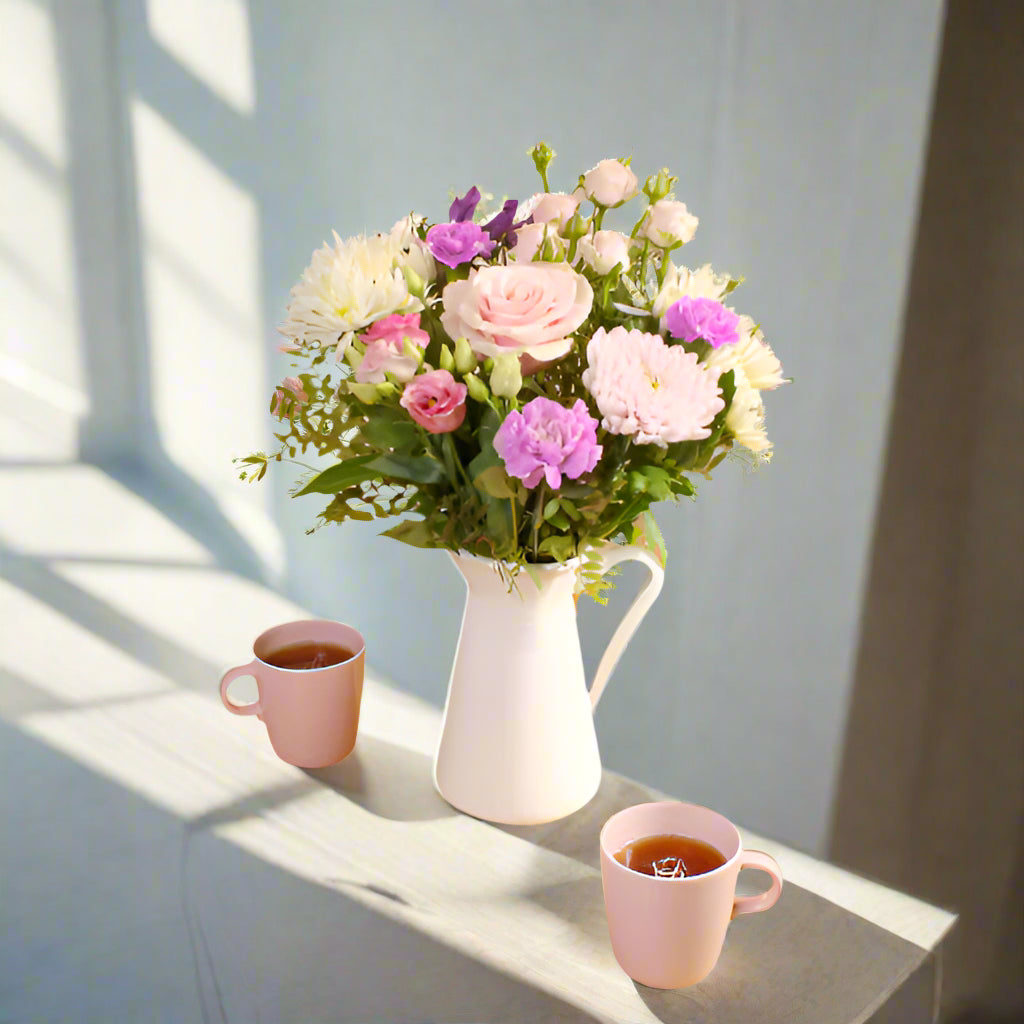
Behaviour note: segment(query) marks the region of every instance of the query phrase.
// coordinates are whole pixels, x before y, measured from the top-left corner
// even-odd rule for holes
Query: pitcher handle
[[[625,561],[638,561],[648,569],[649,576],[613,634],[602,656],[589,691],[592,707],[595,708],[602,693],[623,652],[649,609],[659,594],[664,580],[664,569],[647,550],[635,545],[611,544],[593,553],[601,564],[602,575],[618,563]]]

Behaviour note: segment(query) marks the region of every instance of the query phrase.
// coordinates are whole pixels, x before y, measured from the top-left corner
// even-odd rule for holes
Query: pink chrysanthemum
[[[602,426],[611,433],[631,435],[637,443],[650,443],[665,447],[670,443],[707,438],[710,433],[708,426],[725,405],[717,382],[720,371],[699,365],[695,354],[685,352],[681,346],[668,346],[660,336],[618,326],[608,333],[600,327],[587,345],[588,366],[581,379],[594,399],[603,417]]]

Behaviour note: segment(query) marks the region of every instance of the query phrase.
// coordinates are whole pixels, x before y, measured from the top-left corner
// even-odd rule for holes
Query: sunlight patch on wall
[[[0,665],[37,688],[67,704],[78,705],[118,697],[129,697],[168,689],[172,684],[157,672],[60,612],[52,606],[6,580],[0,579],[0,606],[3,610],[5,636],[18,637],[18,643],[0,644]]]
[[[219,489],[236,478],[229,459],[260,443],[265,431],[264,362],[259,311],[259,227],[257,206],[251,195],[223,173],[181,133],[145,102],[135,98],[131,105],[143,269],[155,416],[168,454],[190,474]]]
[[[255,88],[253,72],[251,39],[247,7],[244,0],[146,0],[146,10],[149,30],[154,39],[220,98],[244,115],[251,115],[255,107]]]
[[[55,35],[50,5],[26,0],[0,0],[0,102],[0,118],[20,134],[56,168],[64,168],[66,161],[66,144]]]
[[[302,609],[256,583],[215,568],[76,563],[55,560],[50,564],[61,576],[123,614],[143,624],[150,631],[211,664],[209,677],[189,680],[189,686],[215,693],[221,669],[252,660],[252,640],[265,628],[280,622],[309,617]]]
[[[82,385],[81,357],[78,348],[78,327],[75,312],[75,268],[71,224],[71,208],[65,184],[55,171],[52,177],[41,173],[11,146],[0,140],[0,267],[0,349],[6,357],[0,378],[19,389],[28,390],[55,407],[79,415],[88,407]]]
[[[6,467],[0,471],[0,490],[20,496],[18,501],[0,502],[0,539],[20,554],[91,559],[137,560],[144,564],[149,560],[212,563],[210,552],[162,512],[100,470],[87,464],[48,468],[30,467]]]

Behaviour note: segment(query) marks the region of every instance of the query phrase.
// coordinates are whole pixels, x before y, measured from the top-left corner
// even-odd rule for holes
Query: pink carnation
[[[603,417],[602,426],[611,433],[633,436],[637,443],[652,443],[665,448],[669,443],[707,438],[710,433],[708,426],[725,405],[717,382],[720,371],[699,365],[695,354],[685,352],[681,346],[668,346],[660,336],[618,326],[609,332],[599,327],[587,347],[588,368],[582,374],[582,382],[594,398]]]
[[[571,479],[576,479],[596,466],[603,450],[596,440],[597,420],[590,415],[585,402],[579,398],[570,409],[547,397],[537,397],[524,406],[522,411],[511,411],[496,432],[493,443],[495,450],[502,459],[509,475],[522,479],[528,488],[536,486],[543,477],[551,488],[561,487],[563,473]]]

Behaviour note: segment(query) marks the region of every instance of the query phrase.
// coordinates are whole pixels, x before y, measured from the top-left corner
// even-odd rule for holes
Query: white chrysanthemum
[[[721,302],[730,279],[728,274],[716,274],[709,263],[694,271],[670,263],[664,281],[655,298],[652,308],[653,316],[662,317],[671,305],[685,296],[693,298],[706,298]]]
[[[741,315],[738,327],[740,340],[732,344],[723,345],[711,352],[707,359],[707,365],[719,367],[722,372],[735,367],[740,367],[751,388],[758,390],[773,389],[786,382],[780,362],[770,347],[764,340],[764,335],[749,316]]]
[[[422,215],[412,214],[397,221],[390,231],[389,237],[393,246],[395,263],[397,267],[407,266],[412,270],[425,282],[432,282],[436,276],[436,261],[426,245],[414,230],[426,220]]]
[[[334,345],[347,333],[360,329],[392,313],[413,313],[422,309],[421,302],[410,294],[402,270],[396,266],[397,243],[390,235],[359,236],[343,241],[335,234],[335,247],[325,244],[315,252],[301,279],[292,289],[287,321],[278,328],[280,332],[302,344],[315,341],[323,347]]]
[[[770,458],[771,445],[766,434],[764,422],[764,406],[759,391],[752,387],[741,366],[733,366],[736,389],[725,420],[726,429],[732,433],[739,444],[760,455],[764,459]]]

